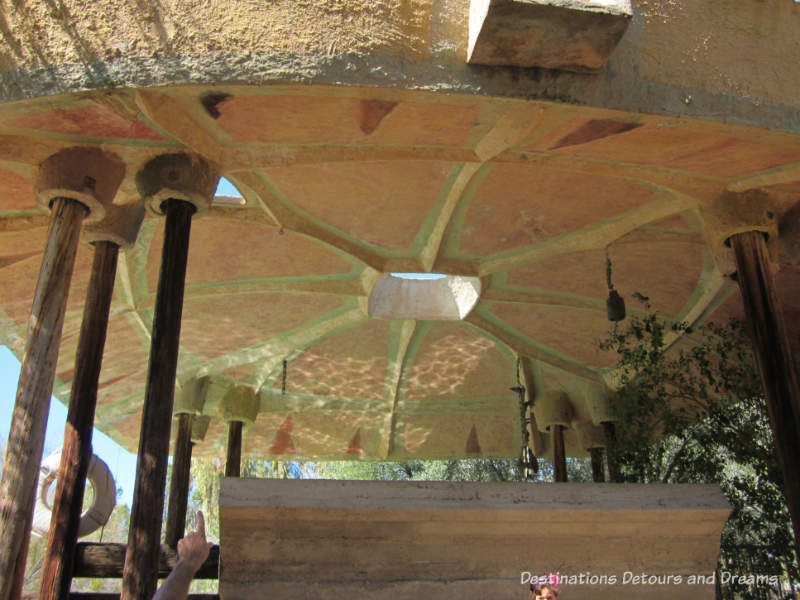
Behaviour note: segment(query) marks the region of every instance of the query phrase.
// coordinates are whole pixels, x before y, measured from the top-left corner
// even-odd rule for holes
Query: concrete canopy
[[[600,75],[465,65],[467,2],[415,2],[407,14],[390,2],[353,2],[348,13],[360,26],[341,20],[327,3],[272,3],[273,20],[250,14],[247,2],[233,2],[218,29],[182,1],[148,16],[110,2],[73,4],[60,16],[34,1],[7,14],[17,51],[3,58],[0,86],[0,340],[20,356],[48,219],[36,207],[31,187],[35,166],[62,147],[97,144],[123,158],[128,170],[116,204],[136,203],[135,174],[152,156],[186,149],[203,155],[241,190],[245,204],[217,203],[193,224],[178,378],[182,389],[204,390],[188,404],[212,422],[197,452],[217,453],[224,444],[225,424],[218,405],[231,385],[248,385],[259,391],[260,411],[245,435],[245,452],[264,456],[384,459],[518,455],[520,442],[519,411],[515,394],[518,356],[529,392],[563,389],[573,405],[575,427],[567,432],[567,452],[579,455],[578,424],[592,422],[588,399],[607,382],[613,358],[594,346],[606,331],[605,247],[609,247],[615,287],[627,298],[639,291],[669,320],[696,322],[741,314],[723,239],[745,223],[773,233],[791,217],[800,192],[800,121],[786,82],[800,82],[797,35],[800,8],[772,1],[773,14],[756,1],[728,11],[737,24],[750,18],[753,30],[713,28],[714,36],[733,32],[733,39],[683,58],[671,45],[701,43],[706,33],[691,28],[703,10],[689,3],[635,3],[632,25]],[[97,425],[130,450],[137,444],[162,230],[161,220],[150,215],[120,264],[97,408]],[[381,274],[393,272],[430,272],[481,278],[478,302],[462,320],[370,319],[367,301]],[[65,325],[55,393],[64,401],[69,389],[91,251],[80,251]],[[776,49],[759,46],[760,61],[772,60],[782,78],[739,64],[720,77],[729,43],[760,40],[767,23],[778,29]],[[798,254],[782,251],[778,283],[795,339],[800,308]],[[53,38],[47,45],[25,34],[38,19]],[[95,12],[98,5],[121,15],[113,32]],[[280,23],[293,22],[297,33],[288,47]],[[770,237],[776,253],[792,239]],[[255,37],[251,20],[270,24]]]

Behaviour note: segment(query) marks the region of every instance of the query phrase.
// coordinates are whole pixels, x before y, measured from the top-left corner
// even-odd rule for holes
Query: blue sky
[[[114,477],[117,487],[123,490],[118,502],[131,506],[137,457],[125,450],[96,428],[93,435],[93,452],[108,465]],[[20,363],[6,346],[0,346],[0,438],[5,446],[8,439],[20,369]],[[68,408],[56,398],[52,397],[47,425],[43,458],[61,446]]]

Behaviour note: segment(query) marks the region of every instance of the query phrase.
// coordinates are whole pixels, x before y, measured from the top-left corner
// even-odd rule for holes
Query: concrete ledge
[[[721,531],[730,509],[716,486],[693,485],[537,484],[505,484],[299,481],[223,479],[220,501],[221,553],[220,594],[227,599],[263,597],[312,598],[512,598],[527,599],[527,585],[520,583],[521,574],[545,575],[556,571],[564,576],[586,574],[616,576],[618,583],[564,585],[570,599],[590,598],[604,592],[627,598],[665,598],[688,593],[697,598],[713,598],[713,585],[686,585],[687,576],[714,572]],[[626,573],[682,577],[684,583],[656,584],[621,583]]]

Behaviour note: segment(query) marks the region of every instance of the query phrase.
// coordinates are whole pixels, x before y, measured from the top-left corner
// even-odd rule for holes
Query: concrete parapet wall
[[[237,479],[225,478],[222,483],[220,509],[222,547],[220,593],[225,599],[263,598],[396,598],[526,599],[530,596],[521,578],[558,572],[565,577],[589,573],[617,577],[616,584],[564,584],[563,595],[573,600],[592,598],[607,593],[616,598],[669,598],[690,593],[693,598],[714,598],[714,585],[689,585],[688,576],[714,573],[721,531],[730,509],[716,486],[688,485],[556,484],[506,484],[431,482],[359,482]],[[627,574],[662,577],[658,583],[622,583]]]

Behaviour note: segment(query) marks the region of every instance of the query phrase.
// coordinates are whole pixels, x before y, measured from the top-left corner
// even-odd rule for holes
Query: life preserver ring
[[[81,517],[78,533],[78,537],[84,537],[106,524],[116,504],[116,488],[114,479],[107,465],[95,455],[91,456],[88,469],[87,480],[93,489],[94,497],[92,505]],[[60,448],[45,458],[40,468],[39,482],[32,529],[34,533],[42,537],[47,537],[50,527],[52,507],[48,498],[49,493],[56,480],[61,458]]]

